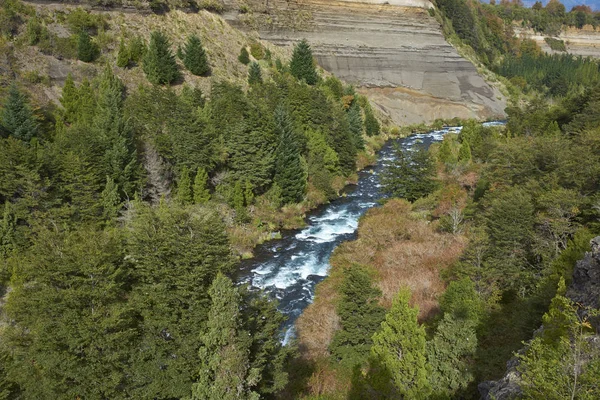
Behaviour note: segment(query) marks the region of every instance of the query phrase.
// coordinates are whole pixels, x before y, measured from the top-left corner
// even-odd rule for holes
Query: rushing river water
[[[293,324],[300,314],[313,300],[315,286],[327,276],[330,265],[329,259],[333,251],[341,242],[355,238],[359,218],[369,209],[377,205],[377,201],[383,197],[380,191],[379,174],[393,158],[393,143],[398,142],[404,150],[409,150],[417,144],[428,146],[433,142],[442,140],[444,135],[449,132],[460,132],[461,127],[450,127],[441,130],[390,141],[379,151],[376,165],[360,172],[358,183],[345,189],[345,195],[310,213],[307,217],[307,226],[303,229],[282,232],[282,239],[268,242],[255,248],[255,257],[242,263],[240,277],[241,281],[263,289],[279,300],[279,308],[288,318],[284,327],[284,344],[293,334]],[[486,125],[503,124],[491,122]]]

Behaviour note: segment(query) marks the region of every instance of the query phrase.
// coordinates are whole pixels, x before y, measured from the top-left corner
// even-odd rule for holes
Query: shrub
[[[257,42],[253,42],[250,46],[250,53],[256,60],[260,60],[264,58],[265,54],[263,46],[261,44]]]
[[[250,61],[248,52],[245,47],[242,47],[242,48],[238,57],[238,59],[242,64],[247,65],[248,65]]]

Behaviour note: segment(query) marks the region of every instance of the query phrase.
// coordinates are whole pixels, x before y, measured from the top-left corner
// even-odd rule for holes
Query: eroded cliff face
[[[504,116],[505,100],[498,90],[484,81],[471,62],[461,57],[453,47],[446,42],[438,22],[426,10],[432,6],[428,0],[394,0],[386,2],[376,0],[350,1],[299,0],[295,2],[271,2],[267,8],[265,2],[257,6],[260,11],[250,15],[232,13],[227,16],[232,23],[244,24],[258,30],[261,38],[280,45],[289,45],[305,37],[310,42],[318,62],[322,67],[348,82],[353,84],[397,124],[429,122],[439,118],[491,118]]]
[[[568,53],[580,56],[587,56],[600,58],[600,30],[595,30],[591,25],[587,25],[582,29],[568,28],[561,32],[557,38],[564,41],[566,49]],[[515,32],[519,37],[532,39],[536,41],[543,51],[552,54],[561,52],[551,50],[545,40],[546,36],[536,33],[531,29],[524,29],[519,27],[515,27]]]

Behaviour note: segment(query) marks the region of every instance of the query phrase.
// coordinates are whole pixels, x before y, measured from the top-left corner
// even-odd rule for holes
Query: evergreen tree
[[[290,64],[290,71],[293,76],[300,81],[304,80],[308,85],[315,85],[318,80],[318,75],[316,70],[315,63],[310,46],[307,41],[304,39],[295,46]]]
[[[372,342],[372,337],[379,327],[385,315],[385,309],[377,303],[382,292],[374,286],[367,270],[359,265],[353,265],[344,272],[344,279],[339,290],[341,298],[337,308],[337,313],[340,318],[341,329],[337,331],[330,345],[330,349],[333,359],[349,367],[363,363],[367,360]]]
[[[440,145],[437,157],[439,162],[446,164],[455,164],[457,161],[456,157],[453,151],[452,141],[450,137],[446,136]]]
[[[98,47],[91,39],[88,33],[84,29],[78,34],[77,57],[78,59],[84,62],[93,62],[98,56],[100,52]]]
[[[238,290],[231,280],[220,273],[215,279],[209,290],[209,295],[212,303],[208,314],[208,319],[205,333],[201,336],[201,347],[198,355],[201,363],[198,375],[198,381],[193,386],[191,398],[201,400],[217,400],[258,399],[260,395],[251,389],[260,378],[256,370],[251,370],[249,357],[252,340],[251,334],[243,329],[240,309],[241,305],[241,297]]]
[[[391,308],[381,325],[381,329],[373,335],[373,344],[371,348],[371,353],[373,362],[370,380],[374,389],[389,398],[426,399],[430,391],[427,375],[427,369],[425,352],[426,348],[425,330],[417,323],[418,310],[409,305],[410,294],[409,290],[401,290],[394,300]]]
[[[17,218],[12,211],[11,203],[6,200],[4,207],[2,220],[0,222],[0,259],[5,259],[16,247],[15,239]],[[0,283],[4,281],[4,279],[0,279]]]
[[[130,301],[143,320],[139,350],[131,354],[133,364],[128,373],[137,384],[131,391],[131,398],[181,398],[190,396],[193,379],[201,362],[197,351],[199,338],[204,330],[210,300],[206,292],[218,272],[230,272],[234,264],[225,227],[219,216],[207,210],[194,209],[194,213],[174,203],[162,203],[157,207],[150,207],[138,201],[133,204],[134,217],[128,224],[127,246],[133,285],[131,290]]]
[[[275,115],[276,131],[279,137],[279,144],[276,151],[275,166],[275,176],[274,180],[282,191],[282,200],[284,204],[291,203],[296,203],[302,200],[306,189],[306,176],[301,164],[300,153],[297,134],[293,126],[288,113],[282,107],[278,107],[275,111]]]
[[[121,398],[125,387],[130,386],[129,361],[139,333],[136,315],[127,303],[127,288],[130,282],[121,246],[122,239],[116,230],[98,231],[92,228],[71,229],[69,233],[54,228],[37,228],[33,244],[28,253],[12,261],[18,264],[18,283],[14,285],[6,309],[11,320],[11,328],[3,334],[3,341],[10,346],[13,359],[9,375],[27,394],[28,398],[42,399],[75,398]]]
[[[29,141],[38,134],[38,125],[25,95],[20,92],[14,82],[10,87],[7,97],[5,101],[1,116],[2,127],[7,131],[9,135],[26,142]]]
[[[249,180],[246,180],[245,184],[244,193],[244,198],[246,206],[248,206],[252,204],[254,200],[253,186]]]
[[[128,48],[126,47],[125,42],[123,38],[121,38],[117,55],[117,59],[116,63],[118,67],[125,68],[129,66],[130,62],[130,53]]]
[[[184,166],[181,170],[177,188],[177,197],[178,201],[182,204],[191,204],[193,200],[192,188],[192,184],[190,174],[190,172],[188,168]]]
[[[75,84],[71,73],[69,73],[65,81],[65,85],[63,87],[60,102],[64,109],[64,115],[65,121],[70,122],[74,122],[75,115],[77,111],[79,101],[78,90]]]
[[[178,79],[180,75],[175,58],[170,49],[170,42],[166,35],[159,31],[154,31],[151,35],[150,43],[143,60],[143,69],[149,81],[154,84],[169,84]]]
[[[364,149],[363,130],[363,121],[361,113],[361,109],[356,99],[352,104],[348,110],[347,115],[351,133],[353,138],[354,144],[355,149]]]
[[[255,62],[250,63],[250,64],[248,76],[248,83],[251,85],[259,84],[263,83],[263,80],[260,65]]]
[[[191,35],[188,39],[183,50],[183,62],[186,68],[194,75],[201,76],[206,75],[210,73],[210,65],[209,65],[206,53],[199,38],[195,35]]]
[[[369,104],[367,104],[365,108],[365,129],[367,136],[372,136],[379,135],[380,131],[380,125],[373,112]]]
[[[242,47],[240,51],[240,53],[238,57],[238,61],[245,65],[248,65],[250,62],[249,54],[246,48],[247,47]]]
[[[210,200],[210,193],[207,187],[208,179],[208,175],[203,168],[198,168],[195,178],[194,183],[193,190],[194,202],[197,204],[203,204]]]
[[[470,146],[468,142],[464,142],[460,147],[459,153],[458,156],[458,161],[464,163],[471,163],[471,157],[472,159]]]
[[[114,180],[108,176],[106,178],[106,184],[101,196],[104,218],[108,220],[112,220],[116,218],[122,205],[120,201],[120,196],[117,184],[115,184]]]
[[[396,145],[394,152],[394,159],[391,163],[384,171],[381,178],[384,193],[394,197],[404,198],[412,202],[433,192],[436,186],[435,179],[436,173],[435,166],[430,157],[428,152],[424,147],[420,147],[414,152],[404,152],[400,146]]]

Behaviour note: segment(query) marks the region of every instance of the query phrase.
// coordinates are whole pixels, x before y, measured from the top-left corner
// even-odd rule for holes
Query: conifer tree
[[[439,149],[437,157],[439,161],[445,164],[455,164],[457,160],[455,155],[454,155],[451,143],[451,140],[449,136],[446,136],[442,142]]]
[[[144,57],[143,65],[143,69],[149,81],[154,84],[169,84],[178,79],[180,75],[175,58],[170,49],[170,42],[166,35],[160,31],[152,32],[149,46]]]
[[[195,35],[191,35],[188,39],[182,51],[184,65],[193,75],[201,76],[209,74],[210,70],[210,65],[209,65],[206,53],[199,38]]]
[[[472,159],[470,146],[467,140],[465,142],[461,144],[459,151],[458,157],[458,161],[464,163],[471,163],[471,157]]]
[[[111,177],[107,176],[106,179],[106,184],[104,190],[102,191],[101,198],[103,209],[104,218],[108,220],[112,220],[116,218],[121,207],[120,196],[118,186]]]
[[[193,193],[194,199],[195,204],[203,204],[210,200],[210,193],[207,187],[208,178],[208,174],[206,172],[204,168],[198,168],[194,181]]]
[[[354,144],[355,149],[364,149],[363,130],[363,121],[360,107],[356,99],[351,105],[347,112],[347,116]]]
[[[125,68],[129,66],[130,62],[130,54],[129,49],[125,44],[124,38],[121,38],[117,55],[117,59],[116,63],[118,67],[123,68]]]
[[[274,180],[281,189],[282,193],[281,199],[284,204],[291,203],[296,203],[302,200],[306,189],[306,178],[301,161],[297,134],[293,126],[288,113],[280,106],[275,111],[275,117],[276,131],[279,137],[279,144],[276,151],[275,168],[275,176]]]
[[[427,150],[421,146],[414,152],[404,152],[400,146],[396,146],[394,150],[395,159],[384,171],[381,177],[381,181],[384,193],[394,197],[404,198],[412,202],[433,192],[436,186],[434,178],[436,173],[434,164],[431,159]]]
[[[98,57],[99,53],[99,49],[97,45],[92,41],[89,34],[83,29],[78,35],[77,56],[78,59],[84,62],[92,62]]]
[[[250,333],[245,331],[242,326],[241,305],[241,297],[238,290],[231,280],[219,273],[208,291],[212,302],[208,315],[206,331],[201,338],[202,346],[199,351],[200,366],[197,383],[193,385],[192,398],[199,400],[243,400],[258,399],[259,395],[250,388],[261,378],[255,375],[257,371],[251,370],[249,357],[252,340]]]
[[[238,57],[238,61],[245,65],[248,65],[250,62],[249,54],[246,48],[247,47],[242,47],[240,51],[240,53]]]
[[[259,84],[263,83],[263,80],[260,65],[255,62],[250,63],[250,64],[248,76],[248,83],[251,85]]]
[[[8,201],[6,201],[4,207],[3,213],[2,220],[0,220],[0,259],[3,259],[9,255],[15,248],[15,243],[16,225],[17,221],[16,217],[12,211],[11,203]]]
[[[372,342],[372,337],[379,327],[385,315],[385,309],[377,303],[382,292],[374,286],[367,270],[359,265],[352,265],[344,272],[344,280],[340,288],[341,298],[336,312],[340,318],[341,329],[337,331],[330,345],[330,349],[333,359],[350,367],[364,363],[367,359]]]
[[[380,125],[378,121],[375,117],[373,112],[369,104],[365,108],[365,129],[367,136],[372,136],[379,135],[380,131]]]
[[[10,87],[7,97],[4,104],[1,116],[1,124],[4,129],[9,135],[26,142],[30,141],[34,137],[38,135],[38,125],[25,95],[19,91],[19,90],[14,82]]]
[[[427,378],[427,369],[425,353],[426,338],[424,328],[419,325],[417,320],[418,310],[409,305],[410,293],[407,289],[402,289],[394,300],[391,308],[381,325],[381,329],[374,334],[371,352],[373,360],[373,370],[374,374],[371,378],[373,387],[388,398],[427,399],[430,390]],[[391,378],[392,388],[388,387],[387,378]]]
[[[75,84],[71,73],[69,73],[65,81],[65,85],[63,87],[61,96],[60,101],[64,109],[64,117],[67,122],[74,122],[77,112],[79,105],[79,99],[78,90]]]
[[[188,168],[184,166],[181,170],[177,188],[177,197],[178,201],[182,204],[191,204],[193,200],[192,189],[192,184],[190,174],[190,172]]]
[[[252,204],[254,200],[253,186],[249,180],[248,179],[245,181],[244,194],[244,198],[246,206],[248,206]]]
[[[290,64],[290,71],[293,76],[300,81],[304,80],[307,84],[312,85],[316,84],[318,80],[318,75],[316,69],[315,64],[310,46],[307,41],[304,39],[295,46]]]

